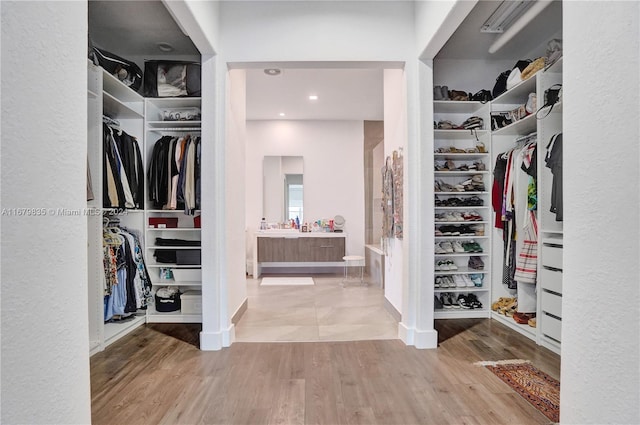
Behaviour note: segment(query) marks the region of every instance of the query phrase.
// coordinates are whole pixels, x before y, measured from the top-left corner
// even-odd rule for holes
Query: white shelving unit
[[[88,103],[88,171],[92,182],[93,199],[87,201],[87,208],[98,210],[108,214],[117,214],[122,224],[129,228],[143,232],[143,211],[132,209],[118,213],[117,209],[103,208],[103,145],[102,116],[106,115],[119,121],[122,129],[137,139],[142,152],[144,117],[144,99],[109,73],[88,61],[88,89],[87,93]],[[133,318],[120,322],[104,323],[104,274],[102,236],[102,215],[87,214],[88,246],[88,274],[89,318],[89,350],[91,355],[101,351],[108,345],[145,323],[145,311],[138,311]]]
[[[489,207],[490,203],[489,192],[491,182],[489,149],[490,144],[489,118],[490,104],[471,101],[434,101],[434,119],[436,123],[446,120],[458,125],[462,123],[471,116],[478,116],[483,119],[485,127],[474,131],[461,129],[434,129],[434,161],[437,168],[445,164],[455,165],[455,170],[434,170],[434,181],[453,186],[463,183],[475,176],[481,176],[482,190],[449,191],[436,187],[435,195],[440,204],[435,206],[435,213],[475,211],[481,216],[482,220],[454,221],[444,221],[435,219],[435,229],[450,226],[483,226],[482,234],[455,236],[435,236],[436,244],[447,241],[464,243],[473,240],[482,247],[482,252],[434,254],[434,264],[441,260],[452,260],[456,265],[458,270],[434,270],[433,282],[437,277],[478,274],[483,275],[483,287],[454,287],[434,289],[435,297],[439,298],[444,294],[452,294],[454,302],[460,294],[474,294],[482,304],[482,308],[472,309],[454,308],[434,310],[435,319],[466,318],[486,318],[490,316],[490,254],[491,244],[488,230],[490,215]],[[482,205],[460,205],[450,206],[441,204],[455,198],[459,199],[461,204],[473,197],[481,200]],[[483,259],[485,266],[483,270],[477,270],[467,267],[470,256],[477,256]],[[457,170],[464,165],[471,166],[475,163],[483,163],[486,170]]]
[[[192,241],[201,241],[201,229],[195,227],[194,218],[200,215],[200,211],[196,211],[194,215],[187,214],[182,210],[155,209],[148,198],[148,207],[145,213],[145,237],[146,243],[145,252],[149,271],[154,287],[154,293],[160,287],[177,287],[182,292],[189,290],[201,290],[201,264],[191,265],[171,263],[159,263],[154,257],[154,253],[159,250],[170,250],[174,251],[191,250],[201,250],[201,246],[158,246],[155,238],[178,239]],[[199,136],[201,125],[201,120],[168,121],[163,119],[165,109],[182,108],[201,108],[201,98],[190,97],[188,98],[147,98],[145,102],[146,156],[147,160],[146,169],[148,169],[150,160],[155,143],[163,136],[167,135],[179,137],[188,134]],[[159,312],[151,305],[147,312],[147,322],[162,323],[202,323],[202,314],[185,313],[181,310],[170,312]],[[150,218],[167,218],[178,219],[177,228],[156,228],[150,227]],[[170,269],[177,278],[164,278],[162,270]],[[189,276],[189,280],[182,279],[178,276],[182,273]]]

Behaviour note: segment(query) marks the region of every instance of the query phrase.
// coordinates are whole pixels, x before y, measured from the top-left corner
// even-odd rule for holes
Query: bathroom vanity
[[[345,255],[346,233],[315,232],[303,233],[296,230],[286,229],[284,230],[269,230],[256,232],[254,237],[253,262],[253,274],[255,279],[260,276],[263,268],[322,267],[336,267],[343,266],[343,259]]]

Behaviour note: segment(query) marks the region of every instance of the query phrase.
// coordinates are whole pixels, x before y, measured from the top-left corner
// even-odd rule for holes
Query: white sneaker
[[[458,268],[454,261],[449,259],[445,261],[446,262],[449,268],[449,270],[458,270]]]
[[[436,268],[434,269],[441,271],[446,271],[450,270],[448,263],[449,262],[445,260],[441,260],[436,263]]]
[[[475,285],[473,281],[472,281],[468,275],[462,275],[463,279],[466,285],[466,287],[475,287]]]
[[[444,250],[445,253],[453,253],[454,251],[452,244],[448,241],[444,241],[439,243],[440,247],[440,248]]]
[[[436,243],[434,249],[435,254],[444,254],[447,252],[443,249],[442,249],[438,243]]]
[[[455,275],[454,278],[454,280],[456,287],[465,287],[467,286],[465,281],[463,279],[462,275]]]
[[[464,253],[465,251],[460,242],[458,241],[454,241],[452,245],[453,251],[457,253]]]

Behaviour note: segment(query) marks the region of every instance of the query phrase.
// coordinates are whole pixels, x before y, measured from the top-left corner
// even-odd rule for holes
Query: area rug
[[[262,286],[297,286],[314,285],[313,278],[309,277],[263,277],[260,284]]]
[[[475,364],[486,367],[528,401],[549,419],[554,422],[559,422],[560,390],[560,382],[534,367],[528,361],[520,360],[508,360],[496,362],[480,362]]]

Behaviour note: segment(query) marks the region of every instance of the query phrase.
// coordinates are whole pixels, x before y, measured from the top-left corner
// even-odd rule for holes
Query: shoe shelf
[[[438,210],[454,210],[467,209],[467,210],[471,209],[473,210],[486,209],[491,208],[488,206],[435,206],[434,208]],[[445,223],[457,223],[455,222],[442,222]],[[471,223],[468,221],[466,222],[459,222],[462,223]],[[477,222],[475,223],[479,223],[481,222]]]
[[[436,195],[483,195],[488,194],[488,192],[466,191],[462,192],[458,191],[453,191],[455,192],[435,192]]]
[[[435,176],[465,176],[483,174],[488,174],[488,171],[466,170],[468,171],[434,171]]]
[[[441,100],[437,100],[433,102],[434,109],[434,113],[442,114],[451,113],[464,113],[473,114],[477,112],[488,104],[477,101],[461,101]]]
[[[480,137],[488,134],[489,130],[485,130],[477,129],[473,131],[465,129],[434,129],[434,139],[445,139],[449,140],[454,139],[471,139],[475,140],[476,136]]]
[[[447,319],[470,318],[488,318],[490,315],[490,311],[486,309],[470,309],[456,308],[446,309],[436,309],[434,312],[434,319]]]
[[[450,293],[448,292],[454,293],[477,292],[487,292],[491,289],[484,287],[452,287],[444,288],[442,287],[438,288],[434,288],[434,292],[439,293]]]
[[[531,327],[527,324],[520,324],[514,321],[512,317],[505,316],[498,313],[494,311],[491,311],[491,318],[494,319],[510,328],[527,337],[531,339],[536,339],[536,328]]]
[[[473,252],[457,253],[452,253],[434,254],[436,258],[456,257],[473,256],[487,256],[490,254],[487,252]],[[436,270],[435,270],[436,273],[440,271]]]
[[[466,274],[487,274],[490,272],[486,269],[480,270],[473,269],[466,266],[458,266],[458,270],[443,270],[445,271],[434,270],[435,276],[453,275]]]
[[[537,125],[537,121],[534,113],[523,118],[497,130],[493,131],[492,136],[516,136],[530,133],[536,131]]]
[[[470,220],[465,220],[467,221],[435,221],[435,225],[464,225],[483,224],[487,224],[490,222],[485,220],[474,221]],[[459,209],[462,207],[449,207],[451,208],[455,208]]]
[[[458,240],[479,239],[488,239],[488,236],[463,235],[459,235],[461,236],[435,236],[435,240],[437,241]]]
[[[486,158],[490,158],[488,153],[449,153],[436,152],[434,155],[435,160],[443,160],[447,159],[456,160],[470,160]]]

